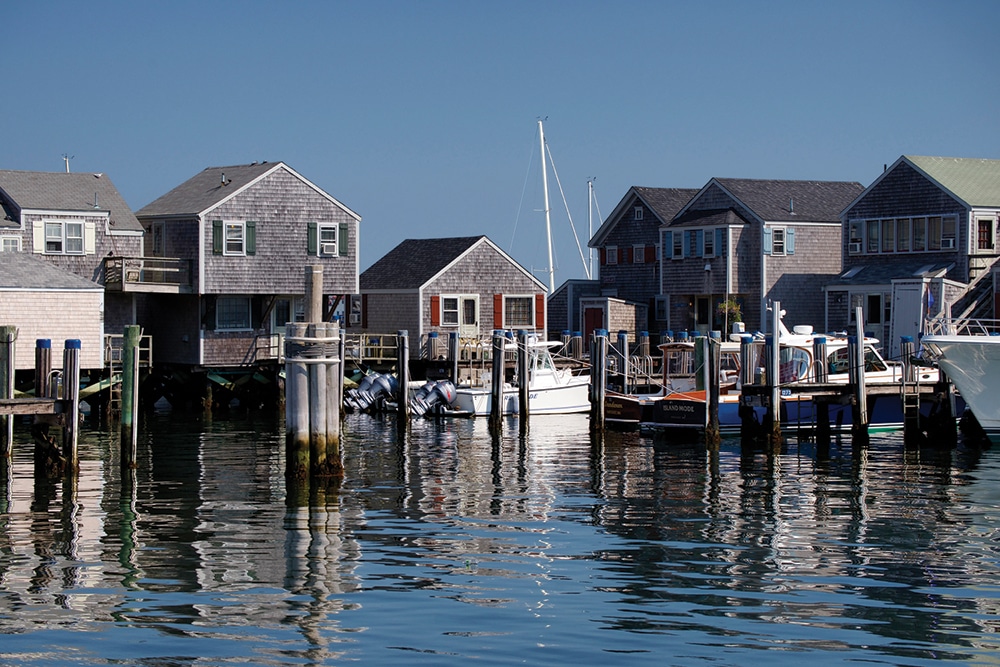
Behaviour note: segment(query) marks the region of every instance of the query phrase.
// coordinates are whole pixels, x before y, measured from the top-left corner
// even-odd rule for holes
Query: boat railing
[[[925,334],[936,335],[960,335],[983,336],[1000,335],[1000,320],[994,319],[972,318],[954,318],[942,317],[927,319],[925,325]]]

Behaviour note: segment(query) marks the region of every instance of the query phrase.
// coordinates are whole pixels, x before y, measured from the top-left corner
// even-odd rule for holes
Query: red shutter
[[[655,246],[645,246],[645,263],[655,263],[656,259],[655,252]]]
[[[546,294],[535,294],[535,330],[544,330],[546,327],[546,320],[545,316],[546,312]]]
[[[503,329],[503,294],[494,294],[493,303],[493,329]]]
[[[607,264],[606,248],[602,247],[599,250],[599,262],[602,267]]]
[[[434,327],[440,326],[440,317],[441,313],[440,306],[440,296],[435,295],[430,297],[430,325]]]

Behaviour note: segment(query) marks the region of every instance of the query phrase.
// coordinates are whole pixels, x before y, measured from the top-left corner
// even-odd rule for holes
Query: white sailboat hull
[[[954,384],[979,423],[992,440],[1000,440],[1000,336],[966,335],[935,335],[925,335],[921,342],[936,360],[939,366]]]
[[[529,389],[528,415],[549,414],[567,414],[588,412],[590,408],[589,395],[589,378],[585,376],[573,376],[564,384]],[[490,389],[481,387],[458,387],[453,405],[455,409],[478,416],[487,416],[491,413],[492,398]],[[502,394],[502,414],[507,415],[520,414],[518,387],[510,385],[505,385]]]

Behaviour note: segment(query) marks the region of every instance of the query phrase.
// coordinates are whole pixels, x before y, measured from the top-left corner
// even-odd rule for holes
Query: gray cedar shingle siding
[[[659,242],[659,226],[672,219],[698,190],[688,189],[636,187],[631,188],[596,234],[589,246],[600,248],[599,280],[603,293],[648,305],[659,291],[660,284],[659,265],[654,251]],[[613,246],[616,253],[615,262],[608,261],[608,246]],[[636,261],[634,249],[640,245],[644,250],[640,261]],[[636,208],[642,209],[642,219],[636,219]]]
[[[479,313],[478,326],[480,335],[486,335],[496,326],[493,320],[493,295],[544,295],[546,287],[483,236],[433,239],[409,239],[402,242],[361,274],[360,282],[365,301],[366,330],[376,333],[394,333],[400,329],[406,329],[410,335],[411,353],[419,356],[424,337],[432,330],[444,335],[457,330],[453,327],[432,326],[432,301],[444,294],[479,295]],[[539,330],[545,323],[538,323]]]
[[[916,255],[905,253],[891,253],[875,255],[853,254],[848,253],[851,220],[957,214],[956,239],[956,248],[967,248],[967,210],[964,204],[953,197],[904,162],[900,162],[848,209],[843,212],[845,224],[842,233],[841,243],[845,269],[874,262],[898,266],[901,273],[918,257],[926,264],[946,262],[952,265],[946,277],[963,282],[969,282],[969,259],[967,254],[955,251],[925,252]]]
[[[193,238],[190,222],[201,216],[201,247],[204,251],[204,294],[304,294],[304,269],[308,264],[321,264],[324,269],[324,293],[349,294],[358,292],[357,240],[359,216],[280,162],[208,168],[138,211],[137,215],[147,229],[157,220],[163,220],[167,228],[165,253],[169,256],[198,259],[200,250],[196,230]],[[213,254],[212,220],[256,222],[256,252],[253,256],[235,257]],[[347,254],[328,257],[307,254],[308,226],[310,222],[348,226]]]
[[[0,170],[0,198],[4,203],[4,210],[14,219],[2,230],[4,236],[20,235],[22,251],[43,258],[50,263],[96,283],[104,285],[103,258],[110,254],[119,256],[140,255],[142,246],[142,227],[107,175],[81,172],[41,172]],[[79,222],[94,228],[94,252],[81,255],[44,254],[44,246],[35,247],[34,226],[46,221]]]
[[[763,328],[765,302],[780,300],[791,322],[822,326],[824,319],[822,285],[840,271],[841,255],[830,250],[840,246],[840,212],[863,191],[862,185],[852,182],[795,181],[746,179],[712,179],[665,229],[681,231],[695,227],[729,226],[733,246],[727,259],[695,257],[664,261],[663,292],[671,297],[671,327],[682,328],[694,326],[690,301],[700,295],[724,296],[726,261],[731,261],[734,280],[731,292],[744,298],[743,318],[749,330]],[[764,255],[762,231],[765,225],[795,229],[795,253],[784,255]],[[761,284],[763,269],[765,284]]]

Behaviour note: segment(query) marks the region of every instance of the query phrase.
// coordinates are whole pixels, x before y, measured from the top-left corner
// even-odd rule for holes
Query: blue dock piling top
[[[65,342],[65,349],[77,349],[77,350],[81,349],[81,339],[67,339]]]
[[[36,348],[49,349],[51,348],[51,339],[36,339]]]

